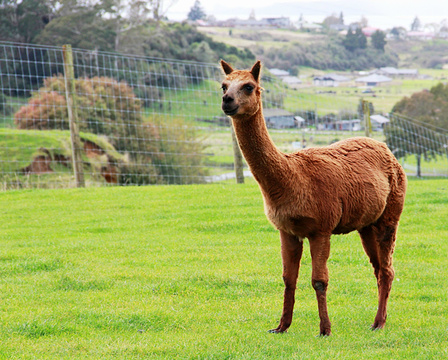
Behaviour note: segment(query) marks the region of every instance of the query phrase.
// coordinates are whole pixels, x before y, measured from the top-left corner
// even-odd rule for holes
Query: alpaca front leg
[[[315,290],[318,304],[318,308],[320,320],[320,336],[329,336],[331,333],[331,324],[328,313],[327,306],[326,295],[329,278],[327,264],[330,251],[330,236],[326,237],[314,237],[309,239],[310,245],[310,249],[312,260],[312,285]]]
[[[295,292],[303,249],[303,241],[297,237],[282,231],[280,231],[281,245],[281,251],[283,267],[283,278],[285,286],[283,308],[282,316],[278,327],[268,331],[272,333],[279,333],[286,332],[292,321],[295,298]]]

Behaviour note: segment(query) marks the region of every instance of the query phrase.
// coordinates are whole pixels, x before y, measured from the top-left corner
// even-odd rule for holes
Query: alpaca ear
[[[259,59],[253,66],[251,70],[250,71],[255,80],[258,82],[260,77],[261,67],[261,63]]]
[[[221,66],[225,74],[228,75],[234,71],[234,69],[227,63],[223,60],[221,60]]]

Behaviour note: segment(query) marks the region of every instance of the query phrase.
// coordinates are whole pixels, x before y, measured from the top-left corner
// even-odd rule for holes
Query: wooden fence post
[[[244,182],[243,159],[241,151],[238,144],[233,125],[231,121],[230,120],[230,124],[232,139],[233,150],[234,156],[234,166],[236,177],[236,182],[239,184],[245,183]]]
[[[71,137],[72,157],[73,168],[77,187],[85,187],[84,173],[83,170],[82,150],[79,132],[77,111],[76,102],[76,94],[73,59],[73,55],[71,45],[63,45],[64,74],[66,93],[66,99],[70,130]]]
[[[368,101],[364,100],[362,100],[362,106],[364,118],[365,132],[365,136],[368,137],[370,136],[371,129],[370,110],[370,104]]]

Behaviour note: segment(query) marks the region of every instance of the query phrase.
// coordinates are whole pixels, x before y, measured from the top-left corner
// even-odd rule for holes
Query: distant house
[[[348,77],[340,75],[334,74],[326,74],[328,75],[321,76],[317,76],[313,78],[313,84],[316,86],[338,87],[341,83],[351,81]]]
[[[439,31],[438,36],[439,38],[448,39],[448,28],[446,27],[444,27]]]
[[[319,130],[327,130],[348,131],[358,131],[362,130],[361,121],[360,119],[354,119],[350,120],[329,121],[323,124],[319,124],[318,129]]]
[[[309,32],[322,32],[323,26],[315,23],[301,22],[303,23],[299,23],[299,29]]]
[[[339,31],[344,31],[348,30],[349,26],[348,25],[337,23],[339,24],[330,24],[329,27],[330,30],[336,31],[341,32]]]
[[[378,86],[378,85],[392,81],[393,80],[389,77],[383,75],[373,74],[366,76],[357,78],[354,82],[359,83],[366,85],[364,86]]]
[[[281,69],[273,68],[274,69],[269,69],[269,72],[273,75],[279,78],[285,83],[291,87],[294,87],[301,84],[302,82],[299,78],[294,76],[290,76],[289,72]]]
[[[418,69],[398,69],[394,67],[382,67],[372,72],[379,75],[381,75],[388,76],[394,78],[417,78],[419,74],[419,73]]]
[[[407,32],[407,37],[412,39],[427,40],[431,40],[435,38],[435,34],[433,33],[417,31],[409,31],[411,32]]]
[[[269,69],[269,72],[273,75],[277,77],[281,77],[290,76],[289,72],[287,71],[275,68],[271,69]]]
[[[385,125],[391,121],[388,118],[381,115],[371,115],[370,117],[372,129],[378,131],[382,131]]]
[[[335,124],[335,130],[344,131],[359,131],[362,129],[361,126],[361,120],[357,119],[352,119],[354,120],[346,120],[336,121]]]
[[[264,22],[267,26],[273,27],[280,28],[290,28],[291,26],[291,22],[289,18],[287,17],[278,17],[274,18],[265,18],[260,21]]]
[[[263,110],[263,114],[265,118],[266,124],[268,128],[282,129],[285,128],[292,128],[297,127],[297,123],[293,114],[283,109],[275,108],[268,108]]]
[[[366,37],[370,37],[377,31],[381,29],[374,27],[365,27],[363,29],[362,27],[362,32]]]
[[[286,76],[282,78],[282,81],[288,85],[289,86],[293,88],[301,84],[302,84],[302,82],[298,77],[294,76]]]
[[[253,16],[248,19],[244,19],[232,18],[222,21],[215,21],[214,24],[215,26],[228,27],[240,27],[263,28],[268,28],[272,27],[277,28],[288,28],[292,27],[291,21],[288,17],[268,18],[264,18],[260,20],[256,20]]]

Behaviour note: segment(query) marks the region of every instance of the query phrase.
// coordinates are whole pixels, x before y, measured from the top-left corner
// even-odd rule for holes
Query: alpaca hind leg
[[[378,254],[378,244],[377,235],[372,225],[364,228],[359,231],[364,249],[369,258],[372,265],[374,269],[374,273],[377,280],[377,285],[379,290],[379,278],[380,264]],[[372,325],[372,329],[375,327]]]
[[[394,275],[394,271],[392,263],[392,258],[395,242],[397,226],[385,226],[381,224],[373,225],[360,230],[360,233],[364,249],[369,258],[374,270],[375,275],[377,279],[378,291],[378,310],[373,325],[370,327],[374,330],[383,328],[385,324],[387,316],[387,303],[389,296]]]
[[[315,290],[318,306],[320,321],[320,336],[329,336],[331,333],[331,324],[328,313],[327,306],[326,295],[329,278],[327,263],[330,251],[330,236],[323,236],[319,237],[314,237],[309,239],[310,245],[310,249],[312,260],[312,285]]]
[[[281,251],[283,266],[283,278],[285,286],[283,308],[282,316],[278,327],[268,331],[272,333],[279,333],[286,332],[292,321],[295,298],[295,293],[299,270],[303,249],[303,241],[297,237],[282,231],[280,231],[281,245]]]
[[[387,314],[387,304],[395,272],[394,272],[392,255],[394,251],[397,229],[397,225],[391,226],[383,226],[379,235],[378,250],[378,255],[380,267],[378,278],[378,310],[372,328],[374,330],[383,328],[386,322]]]

